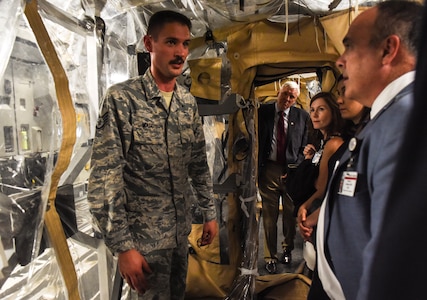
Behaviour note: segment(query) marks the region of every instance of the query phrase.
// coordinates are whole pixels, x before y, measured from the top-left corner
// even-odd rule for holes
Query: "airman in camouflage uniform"
[[[148,285],[140,289],[135,281],[140,274],[133,275],[121,270],[123,276],[132,288],[143,294],[143,299],[182,299],[184,294],[187,268],[188,250],[187,238],[191,228],[191,184],[197,192],[198,203],[204,214],[205,222],[216,220],[216,214],[212,189],[212,182],[207,162],[204,134],[201,119],[198,113],[196,100],[185,88],[176,83],[169,106],[149,68],[145,74],[110,87],[105,96],[98,121],[92,156],[92,167],[89,183],[88,199],[91,211],[109,249],[117,255],[136,248],[148,264],[148,268],[142,261],[142,277],[147,276]],[[203,232],[208,235],[215,235],[217,232]]]

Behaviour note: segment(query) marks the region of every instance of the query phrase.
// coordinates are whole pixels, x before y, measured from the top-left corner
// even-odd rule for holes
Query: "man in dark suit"
[[[299,85],[293,81],[287,81],[281,88],[275,103],[261,105],[258,111],[258,141],[259,146],[258,157],[259,168],[258,185],[260,194],[262,198],[262,216],[265,236],[264,253],[266,268],[269,273],[276,273],[278,260],[277,249],[277,224],[279,212],[279,199],[282,198],[282,204],[283,212],[282,216],[284,241],[282,243],[283,251],[282,262],[286,264],[290,263],[292,258],[291,253],[294,247],[294,240],[296,232],[296,223],[293,214],[294,209],[292,201],[286,193],[285,176],[290,165],[298,165],[304,158],[302,150],[307,143],[307,136],[309,117],[307,112],[293,106],[300,93]],[[277,138],[281,127],[283,128],[284,139]],[[278,121],[282,119],[283,123],[278,126]],[[280,146],[280,139],[285,143]]]
[[[424,29],[418,53],[416,76],[414,87],[414,106],[410,114],[409,124],[405,132],[402,147],[397,157],[397,164],[393,179],[392,189],[390,193],[389,205],[385,209],[384,220],[380,236],[372,252],[373,257],[371,270],[371,283],[364,290],[365,300],[388,299],[426,299],[426,281],[427,259],[425,252],[427,245],[427,223],[425,219],[425,214],[427,207],[426,185],[427,181],[427,128],[426,117],[427,105],[425,89],[427,85],[427,33],[427,6],[424,6],[424,20],[420,29]],[[396,273],[396,264],[399,264],[398,268]]]
[[[366,106],[371,108],[370,121],[356,138],[350,141],[348,149],[337,163],[319,216],[317,234],[317,259],[318,273],[326,293],[333,299],[367,299],[368,292],[377,289],[372,285],[376,274],[374,268],[376,260],[382,254],[376,251],[383,234],[383,228],[389,226],[387,212],[391,204],[390,191],[398,157],[413,104],[413,85],[422,13],[422,7],[419,3],[402,1],[387,1],[382,2],[360,14],[352,23],[344,40],[345,51],[337,61],[337,65],[343,73],[346,97],[357,100]],[[394,247],[382,249],[382,252],[394,252]],[[396,246],[409,241],[403,240],[395,240]],[[397,218],[391,222],[400,222]],[[382,297],[373,299],[386,299]]]

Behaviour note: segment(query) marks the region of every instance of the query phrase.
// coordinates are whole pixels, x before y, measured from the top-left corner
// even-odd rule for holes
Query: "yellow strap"
[[[55,200],[59,181],[62,174],[67,168],[69,164],[76,138],[76,115],[69,88],[68,79],[59,59],[41,18],[38,12],[38,0],[33,0],[26,3],[25,14],[36,38],[39,46],[48,65],[54,80],[58,103],[62,118],[63,137],[58,157],[51,179],[51,183],[48,202],[50,209],[46,212],[44,221],[62,273],[68,292],[69,299],[80,299],[78,288],[78,282],[74,264],[68,246],[60,218],[55,207]]]

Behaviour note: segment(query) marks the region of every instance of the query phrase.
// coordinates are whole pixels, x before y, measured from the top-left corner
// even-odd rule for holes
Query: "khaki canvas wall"
[[[301,72],[314,72],[321,78],[323,90],[331,90],[335,83],[335,77],[338,72],[335,66],[335,62],[343,50],[341,41],[348,29],[349,18],[353,18],[354,13],[337,13],[321,19],[306,17],[289,24],[287,40],[285,41],[286,25],[267,21],[261,21],[230,28],[214,31],[214,36],[217,42],[226,42],[227,48],[227,56],[231,69],[231,76],[230,83],[232,92],[240,94],[246,99],[257,97],[254,84],[268,83],[265,88],[259,90],[264,98],[273,100],[277,93],[277,88],[274,84],[275,80],[282,79]],[[210,260],[199,253],[190,256],[189,266],[187,298],[196,299],[205,297],[222,298],[232,289],[232,282],[234,277],[239,276],[240,258],[241,232],[248,229],[241,228],[238,209],[229,211],[228,228],[230,247],[233,251],[233,258],[229,265],[223,265],[211,262],[218,250],[213,246],[208,249]],[[191,61],[190,69],[192,80],[191,90],[197,96],[213,100],[218,100],[223,98],[218,94],[221,90],[220,69],[225,63],[219,58],[207,58],[201,57]],[[300,103],[303,108],[308,109],[309,98],[305,81],[301,81],[302,93]],[[244,170],[239,163],[229,157],[229,169],[234,173],[243,174]],[[206,48],[204,37],[193,40],[191,44],[192,49],[201,49]],[[238,199],[236,194],[229,194],[229,203],[231,207],[238,208]],[[252,155],[256,157],[256,149],[251,149]],[[231,125],[236,116],[230,115]],[[232,154],[232,140],[228,148]]]
[[[340,12],[323,17],[302,17],[298,20],[288,24],[288,34],[285,41],[286,24],[280,23],[274,23],[266,20],[214,31],[214,38],[218,41],[226,41],[228,49],[227,56],[231,65],[231,87],[232,91],[241,95],[245,98],[249,98],[254,81],[259,74],[266,75],[288,71],[295,71],[326,66],[336,71],[335,62],[343,50],[342,40],[351,22],[355,16],[355,11]],[[323,83],[324,90],[330,90],[335,82],[328,73]],[[204,38],[199,38],[192,41],[192,48],[204,46]],[[197,81],[192,84],[198,85]]]

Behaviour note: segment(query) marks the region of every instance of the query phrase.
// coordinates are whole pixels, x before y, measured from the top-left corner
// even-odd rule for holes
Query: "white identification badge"
[[[316,165],[318,165],[322,156],[323,152],[323,149],[321,149],[315,153],[312,159],[312,163]]]
[[[342,175],[341,181],[338,193],[342,195],[353,197],[354,196],[357,180],[358,173],[355,171],[344,171]]]

